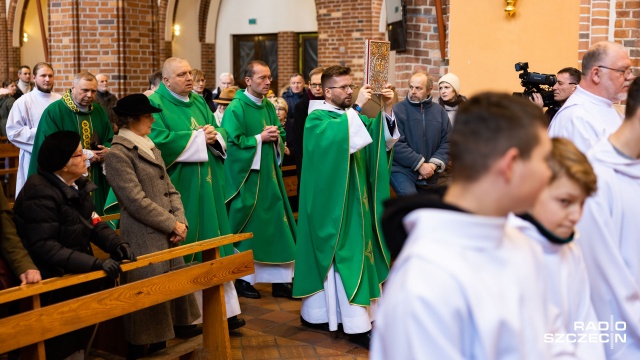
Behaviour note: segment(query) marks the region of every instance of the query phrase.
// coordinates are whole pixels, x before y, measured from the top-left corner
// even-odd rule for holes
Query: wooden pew
[[[283,166],[281,169],[285,188],[293,213],[295,219],[298,220],[298,181],[296,173],[296,165],[290,165],[288,166]]]
[[[197,338],[202,340],[202,353],[209,359],[231,359],[231,353],[226,314],[223,284],[254,272],[253,253],[249,251],[220,258],[220,246],[251,238],[252,233],[233,234],[178,247],[138,257],[138,261],[124,263],[120,266],[124,272],[185,255],[202,252],[203,263],[164,274],[44,307],[40,307],[40,294],[50,291],[104,277],[104,270],[44,280],[40,283],[11,288],[0,292],[0,304],[21,299],[30,299],[32,309],[0,320],[0,354],[16,349],[27,347],[23,351],[21,359],[45,359],[44,340],[182,296],[199,290],[203,290],[203,336]]]
[[[5,166],[0,166],[0,179],[2,182],[4,192],[5,190],[5,196],[12,207],[15,197],[15,191],[19,159],[19,148],[8,141],[7,137],[0,137],[0,160]],[[8,180],[5,184],[4,179],[5,175],[9,175]]]

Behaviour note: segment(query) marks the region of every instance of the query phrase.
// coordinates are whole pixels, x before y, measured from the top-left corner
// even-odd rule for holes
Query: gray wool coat
[[[152,149],[155,159],[145,152],[141,150],[125,137],[117,135],[113,138],[111,150],[105,157],[105,165],[106,177],[116,196],[121,210],[120,226],[122,239],[129,243],[134,253],[138,256],[167,249],[174,246],[168,239],[177,221],[187,224],[180,195],[174,187],[167,173],[160,151],[156,148]],[[189,325],[201,316],[194,294],[182,297],[125,315],[124,319],[126,340],[133,344],[143,345],[163,341],[174,337],[173,325]],[[166,273],[173,267],[184,265],[183,257],[174,259],[124,273],[121,280],[127,283]]]

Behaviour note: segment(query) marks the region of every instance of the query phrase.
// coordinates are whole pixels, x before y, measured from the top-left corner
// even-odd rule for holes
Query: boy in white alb
[[[474,97],[460,107],[450,139],[452,160],[454,164],[453,181],[441,200],[424,198],[420,200],[399,198],[389,203],[383,221],[385,239],[391,243],[402,241],[401,233],[406,230],[408,237],[391,271],[373,331],[371,359],[534,359],[573,358],[574,345],[565,343],[544,343],[544,334],[562,332],[555,324],[547,298],[541,250],[520,232],[505,225],[509,212],[521,212],[531,207],[540,192],[547,184],[551,174],[547,161],[551,148],[551,143],[545,131],[545,119],[541,111],[532,103],[503,94],[485,93]]]
[[[508,224],[516,228],[540,245],[544,255],[545,271],[551,303],[556,307],[562,319],[562,323],[567,332],[565,340],[554,334],[547,334],[544,341],[563,341],[583,340],[575,341],[577,358],[583,360],[598,360],[605,359],[603,343],[599,336],[598,321],[590,299],[590,286],[584,259],[573,229],[581,217],[584,200],[596,190],[597,179],[586,157],[569,139],[555,137],[552,141],[553,147],[549,165],[552,171],[552,182],[544,189],[529,212],[519,215],[510,215]]]
[[[598,178],[598,189],[596,194],[586,201],[583,217],[578,224],[580,236],[579,242],[583,251],[591,285],[591,300],[600,323],[613,324],[611,334],[611,342],[604,345],[608,359],[640,359],[640,103],[640,78],[635,78],[629,89],[624,120],[620,128],[609,137],[602,140],[587,154]]]

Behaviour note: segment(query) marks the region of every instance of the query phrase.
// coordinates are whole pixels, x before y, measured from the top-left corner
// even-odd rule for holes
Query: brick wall
[[[7,42],[7,56],[6,60],[7,64],[8,72],[7,76],[12,79],[17,79],[17,72],[20,65],[20,48],[14,48],[12,44],[14,21],[20,21],[26,12],[26,7],[25,5],[22,14],[16,14],[16,9],[18,0],[10,0],[7,16],[7,30],[6,34]]]
[[[3,10],[0,14],[0,79],[8,79],[8,41],[10,40],[7,35],[7,18],[6,14]],[[0,0],[0,9],[6,9],[6,0]]]
[[[278,58],[278,82],[280,89],[288,86],[290,77],[293,73],[299,72],[298,59],[298,38],[296,32],[281,32],[277,34],[278,48],[277,52]]]
[[[365,39],[382,40],[386,39],[384,33],[379,31],[380,14],[382,7],[382,0],[353,1],[331,0],[316,0],[318,31],[318,64],[325,67],[333,65],[349,66],[352,70],[352,76],[354,83],[361,83],[363,76],[363,66],[364,44]]]
[[[216,66],[215,68],[216,57],[215,44],[202,42],[201,45],[201,59],[202,71],[204,72],[206,80],[206,87],[210,89],[214,89],[217,87]]]
[[[166,16],[167,12],[168,0],[160,0],[159,8],[158,13],[158,23],[159,49],[158,60],[155,71],[160,70],[164,61],[168,58],[172,56],[172,45],[171,41],[165,41],[164,34],[165,34],[164,30],[166,25]]]
[[[435,0],[407,0],[407,47],[406,51],[396,53],[396,86],[400,99],[404,98],[408,90],[408,82],[412,74],[417,71],[426,71],[434,77],[434,84],[443,75],[448,72],[448,57],[442,62],[439,40],[436,11]],[[449,13],[449,0],[442,0],[445,27],[448,27]],[[437,96],[437,85],[434,85],[433,94]],[[445,38],[447,42],[445,49],[448,49],[448,31]]]

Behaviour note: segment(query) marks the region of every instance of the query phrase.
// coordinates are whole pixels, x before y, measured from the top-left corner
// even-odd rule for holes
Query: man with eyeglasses
[[[353,97],[353,86],[349,67],[332,66],[325,69],[321,78],[325,101],[309,114],[305,125],[304,162],[304,175],[300,189],[299,232],[296,251],[294,296],[302,298],[301,319],[303,325],[328,331],[338,331],[338,324],[342,324],[343,330],[358,345],[368,348],[373,317],[370,307],[375,308],[381,295],[381,285],[388,275],[390,263],[389,251],[381,236],[379,222],[382,211],[382,202],[389,198],[389,171],[393,145],[400,136],[393,113],[394,91],[389,83],[380,94],[385,113],[380,112],[375,119],[360,114],[362,108],[372,97],[371,85],[366,84],[361,88],[355,101]]]
[[[574,93],[570,96],[551,121],[549,132],[550,137],[562,137],[570,139],[584,154],[601,139],[610,136],[622,124],[622,115],[616,111],[613,104],[626,99],[628,89],[633,78],[633,74],[631,70],[631,62],[625,47],[619,44],[610,42],[600,42],[593,45],[585,54],[582,61],[582,78]]]
[[[280,166],[284,156],[285,132],[278,118],[273,104],[266,97],[272,81],[271,72],[267,64],[256,59],[247,65],[244,71],[244,79],[247,85],[246,90],[238,90],[223,114],[222,125],[228,133],[227,159],[225,163],[226,181],[226,199],[232,233],[253,232],[253,238],[234,245],[238,251],[252,250],[255,262],[255,273],[236,280],[236,288],[238,295],[250,298],[261,298],[260,294],[252,285],[256,283],[272,283],[272,297],[291,297],[296,231],[296,226],[284,185]]]
[[[449,143],[448,138],[452,127],[447,113],[443,107],[432,101],[433,78],[427,73],[420,71],[411,76],[409,83],[409,92],[404,101],[397,103],[394,107],[394,111],[398,120],[398,125],[401,136],[395,147],[391,176],[391,185],[398,196],[407,196],[436,186],[438,182],[438,175],[444,170],[449,159]]]
[[[319,104],[323,102],[324,98],[322,89],[321,78],[324,69],[321,67],[317,67],[310,71],[309,76],[310,77],[309,86],[307,93],[300,102],[295,105],[295,112],[293,126],[293,134],[287,134],[288,137],[291,136],[295,139],[296,146],[293,150],[298,180],[298,193],[299,193],[302,165],[303,152],[304,128],[308,114],[310,108],[314,108],[310,104]]]

